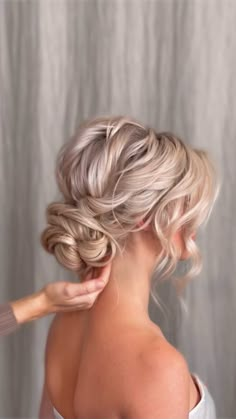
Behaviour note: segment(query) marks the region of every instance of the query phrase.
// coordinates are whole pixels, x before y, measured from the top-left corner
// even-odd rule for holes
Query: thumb
[[[109,277],[111,270],[111,263],[110,263],[100,268],[99,267],[100,272],[99,275],[92,276],[91,271],[90,271],[83,280],[82,282],[78,283],[73,283],[67,282],[64,288],[64,291],[67,296],[71,298],[78,294],[82,295],[88,292],[94,292],[96,290],[97,290],[96,284],[101,283],[105,286],[108,283]],[[87,283],[87,282],[91,284],[87,284]],[[91,287],[91,291],[90,291],[90,287]],[[87,285],[84,284],[86,283]]]
[[[102,282],[106,284],[107,284],[111,272],[111,268],[112,264],[110,263],[101,268],[100,274],[96,276],[96,280],[100,282]]]

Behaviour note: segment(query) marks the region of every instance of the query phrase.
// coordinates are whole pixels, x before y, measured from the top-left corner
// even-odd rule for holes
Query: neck
[[[90,315],[96,319],[101,316],[103,319],[118,316],[119,320],[134,322],[138,322],[144,320],[150,321],[148,310],[149,302],[150,290],[152,271],[157,256],[157,252],[153,252],[153,242],[152,245],[152,250],[141,245],[142,241],[137,242],[138,239],[136,238],[136,245],[132,247],[133,251],[131,253],[130,248],[114,258],[111,269],[109,280],[103,291],[99,295],[94,305],[89,311]],[[99,267],[95,276],[99,275]]]
[[[90,312],[97,313],[101,311],[105,316],[110,315],[114,316],[116,313],[121,314],[132,313],[132,316],[136,317],[139,315],[146,316],[148,315],[149,293],[150,293],[149,278],[142,276],[140,270],[137,276],[134,276],[134,273],[130,274],[128,270],[124,273],[117,271],[112,264],[111,273],[108,282],[103,291],[99,295],[95,303]],[[125,266],[121,267],[123,271]]]

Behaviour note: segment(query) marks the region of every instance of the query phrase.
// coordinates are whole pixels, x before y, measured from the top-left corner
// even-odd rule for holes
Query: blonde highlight
[[[179,257],[179,250],[173,245],[172,238],[176,231],[182,230],[185,245],[191,255],[192,267],[186,275],[173,281],[179,296],[190,279],[199,273],[202,267],[202,259],[199,249],[192,237],[193,232],[200,226],[207,222],[218,194],[220,185],[214,165],[206,151],[193,148],[186,144],[179,137],[169,132],[156,133],[153,128],[143,125],[133,118],[119,115],[99,117],[84,121],[73,136],[61,148],[58,154],[56,165],[56,177],[58,186],[64,198],[61,202],[55,202],[48,205],[46,213],[48,225],[41,235],[41,242],[45,250],[55,255],[59,263],[68,269],[83,275],[93,267],[103,266],[111,261],[117,253],[123,251],[128,236],[150,224],[154,233],[162,245],[162,251],[158,258],[153,272],[158,273],[160,278],[170,277],[175,272]],[[151,295],[159,305],[155,291],[151,290]],[[136,227],[141,220],[144,220],[143,226]]]

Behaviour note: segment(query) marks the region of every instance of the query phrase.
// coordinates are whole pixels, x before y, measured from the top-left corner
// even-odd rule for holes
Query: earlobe
[[[179,252],[179,259],[181,260],[185,260],[186,258],[185,251],[185,247],[183,238],[181,233],[179,229],[173,236],[173,241]]]
[[[142,227],[144,224],[144,220],[142,220],[138,222],[137,225],[138,227]],[[142,230],[147,231],[150,229],[150,225],[148,225]]]
[[[182,249],[183,245],[183,241],[180,231],[177,231],[173,236],[173,241],[174,241],[176,245]]]
[[[196,239],[196,232],[192,234],[191,237],[195,242]]]

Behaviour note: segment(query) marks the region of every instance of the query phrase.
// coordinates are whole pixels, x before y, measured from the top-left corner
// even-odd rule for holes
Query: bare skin
[[[108,281],[111,266],[109,264],[102,269],[99,274],[99,277],[91,279],[91,274],[88,275],[84,278],[83,283],[73,283],[66,281],[60,281],[49,283],[40,290],[32,294],[17,300],[10,302],[15,316],[18,323],[21,324],[35,320],[52,313],[69,311],[90,309]]]
[[[104,417],[112,419],[122,419],[123,415],[122,408],[132,380],[133,372],[139,370],[142,354],[147,353],[155,346],[163,353],[167,352],[176,356],[178,352],[166,339],[158,325],[152,322],[148,314],[148,309],[151,273],[154,262],[160,250],[159,244],[148,229],[134,234],[127,250],[122,256],[116,257],[113,261],[108,283],[89,311],[73,313],[63,313],[56,315],[49,332],[45,356],[45,381],[49,396],[54,406],[65,419],[85,419]],[[189,372],[189,412],[199,401],[201,396]],[[181,259],[188,258],[181,236],[177,234],[174,239],[176,244],[181,249]]]

